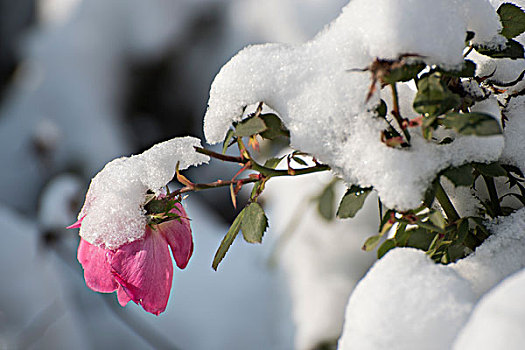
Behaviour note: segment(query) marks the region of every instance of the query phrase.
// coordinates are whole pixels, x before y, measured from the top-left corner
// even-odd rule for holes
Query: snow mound
[[[474,310],[470,319],[460,333],[454,345],[454,349],[470,350],[473,349],[496,349],[517,350],[522,349],[525,342],[525,332],[523,332],[523,325],[525,321],[525,303],[523,303],[523,291],[525,288],[525,270],[523,270],[510,277],[509,277],[483,297]]]
[[[462,328],[479,299],[491,288],[513,273],[525,268],[525,208],[509,216],[497,219],[488,225],[488,229],[493,233],[472,255],[454,264],[445,266],[436,264],[427,257],[424,252],[405,248],[396,248],[379,260],[357,286],[350,298],[347,308],[343,333],[339,343],[339,350],[358,349],[447,349],[451,347],[458,333]]]
[[[115,249],[124,244],[140,239],[144,234],[144,229],[147,222],[143,207],[147,190],[151,190],[159,194],[162,187],[174,178],[177,161],[181,170],[193,165],[197,165],[209,161],[208,157],[195,152],[193,146],[200,146],[200,140],[192,137],[185,137],[172,139],[158,144],[139,155],[118,158],[107,164],[92,180],[86,196],[86,200],[78,218],[84,217],[80,231],[80,236],[91,244],[102,245],[109,249]]]
[[[435,264],[421,251],[409,248],[399,248],[391,251],[375,264],[353,292],[347,307],[344,331],[339,343],[339,350],[358,349],[440,349],[445,349],[454,339],[456,333],[467,319],[475,301],[475,296],[468,282],[462,279],[458,274],[444,266]]]
[[[373,109],[386,92],[380,91],[373,96],[369,103],[364,102],[371,83],[369,72],[348,72],[348,69],[368,67],[376,57],[392,59],[407,53],[420,55],[419,59],[428,63],[456,67],[461,65],[466,30],[475,31],[478,42],[497,43],[500,24],[494,9],[486,0],[453,1],[449,0],[373,0],[356,0],[349,3],[338,18],[311,41],[301,45],[268,44],[248,47],[241,51],[222,68],[212,84],[204,126],[207,141],[211,143],[221,142],[232,122],[241,120],[244,107],[263,101],[280,115],[291,134],[291,146],[309,153],[330,166],[350,184],[375,187],[385,205],[403,210],[418,206],[426,190],[437,172],[451,165],[457,166],[470,161],[487,162],[497,160],[503,148],[503,137],[459,137],[449,145],[438,145],[427,142],[415,132],[410,150],[401,150],[388,147],[380,141],[380,132],[387,127],[385,121],[373,118]]]

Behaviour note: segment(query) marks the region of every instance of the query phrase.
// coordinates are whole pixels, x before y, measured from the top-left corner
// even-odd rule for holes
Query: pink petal
[[[184,269],[187,265],[193,251],[193,245],[192,234],[189,220],[187,219],[187,215],[181,204],[176,204],[180,211],[172,208],[172,212],[179,214],[181,216],[180,221],[176,219],[165,222],[155,226],[155,229],[163,234],[171,248],[172,253],[177,265],[180,269]]]
[[[66,227],[66,229],[70,229],[79,228],[81,227],[81,224],[85,216],[83,216],[83,217],[79,219],[74,223],[71,225]]]
[[[118,285],[113,276],[111,268],[107,260],[107,255],[108,251],[100,247],[91,244],[81,238],[77,254],[78,261],[80,262],[84,270],[84,276],[87,286],[93,290],[98,292],[109,293],[114,291],[117,289]]]
[[[109,261],[113,270],[113,274],[118,283],[122,286],[123,291],[136,303],[141,305],[147,311],[156,315],[164,311],[168,301],[171,288],[173,273],[173,267],[166,240],[159,232],[152,231],[148,226],[144,238],[124,245],[116,250],[109,252]]]
[[[117,297],[119,304],[123,307],[127,305],[127,304],[131,299],[123,288],[119,285],[118,289],[117,290]]]

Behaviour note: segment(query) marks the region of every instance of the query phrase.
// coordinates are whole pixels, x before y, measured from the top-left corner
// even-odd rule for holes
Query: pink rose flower
[[[180,203],[176,203],[174,208],[169,212],[177,213],[180,217],[158,224],[146,225],[144,237],[121,246],[116,249],[106,249],[102,246],[92,245],[81,237],[77,257],[84,270],[84,276],[87,286],[96,292],[109,293],[116,291],[119,303],[124,306],[131,300],[143,307],[145,311],[158,315],[165,310],[168,302],[173,276],[173,266],[168,247],[169,246],[178,267],[184,270],[193,252],[193,243],[190,224],[185,211]],[[82,219],[67,228],[77,228],[81,226]]]

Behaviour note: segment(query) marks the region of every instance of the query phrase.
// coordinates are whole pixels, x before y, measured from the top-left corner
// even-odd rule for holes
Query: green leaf
[[[457,132],[464,135],[488,136],[501,134],[502,132],[499,122],[489,114],[481,113],[457,113],[451,112],[446,115],[444,119],[440,120],[440,123],[445,127],[453,129]]]
[[[245,137],[254,135],[259,134],[267,130],[267,126],[263,120],[260,116],[254,116],[243,120],[235,125],[235,136],[241,137]]]
[[[451,92],[441,79],[441,73],[434,73],[432,74],[423,76],[418,82],[418,91],[413,103],[414,110],[421,114],[433,116],[440,115],[450,110],[459,106],[461,102],[459,96]]]
[[[474,46],[474,47],[478,53],[494,58],[503,58],[520,59],[524,59],[524,49],[522,45],[518,42],[512,39],[509,39],[506,44],[505,48],[501,50],[497,50],[480,46]]]
[[[408,238],[406,246],[408,247],[412,247],[420,249],[427,251],[435,236],[436,235],[431,233],[427,230],[422,228],[417,228],[412,230],[406,231],[410,233],[410,237]]]
[[[239,232],[241,227],[241,223],[245,212],[244,208],[238,215],[232,224],[226,235],[224,237],[216,253],[212,265],[213,270],[217,270],[218,266],[221,262],[225,256],[231,245]]]
[[[469,230],[469,224],[468,219],[461,219],[457,227],[457,238],[456,242],[459,243],[463,243],[468,234]]]
[[[369,237],[365,242],[362,248],[362,249],[366,251],[370,251],[374,249],[379,243],[381,239],[381,237],[380,235],[376,235],[376,236]]]
[[[444,229],[446,225],[445,219],[442,214],[438,211],[432,211],[429,217],[430,222],[436,226],[442,229]]]
[[[280,163],[283,158],[284,157],[279,157],[281,158],[271,158],[266,161],[264,165],[265,167],[275,169],[279,163]]]
[[[469,163],[459,167],[451,167],[447,169],[442,174],[449,179],[455,186],[471,186],[474,182],[475,178],[472,171],[472,167]]]
[[[519,35],[525,31],[525,12],[519,7],[513,4],[509,3],[504,3],[498,8],[497,12],[499,15],[503,28],[500,34],[509,39],[513,38]]]
[[[475,77],[476,65],[473,61],[469,60],[464,60],[464,63],[461,70],[445,70],[439,69],[440,72],[447,75],[457,77]]]
[[[426,66],[425,64],[421,63],[414,64],[404,64],[397,68],[392,69],[389,73],[382,77],[383,82],[387,84],[392,84],[396,82],[402,82],[409,81],[417,77],[418,73],[422,71]]]
[[[321,193],[317,198],[318,199],[317,206],[320,216],[327,220],[332,220],[335,215],[335,193],[334,188],[335,182],[332,181],[325,187]]]
[[[465,257],[465,247],[464,245],[455,243],[451,245],[447,248],[447,252],[450,260],[449,263],[453,263],[462,258]]]
[[[474,163],[474,168],[481,174],[486,176],[493,177],[506,176],[507,174],[506,170],[499,164],[499,163],[496,162],[488,164],[480,163]]]
[[[259,117],[265,122],[267,129],[261,133],[261,136],[266,139],[274,139],[280,136],[290,137],[289,132],[284,126],[282,122],[278,116],[274,114],[264,114]]]
[[[370,188],[362,188],[358,186],[352,185],[347,191],[343,197],[339,205],[337,212],[337,217],[344,219],[345,218],[353,218],[362,207],[368,195],[371,193],[372,189]]]
[[[400,223],[397,227],[396,232],[394,238],[397,246],[406,246],[408,239],[410,236],[410,231],[406,231],[407,224],[405,223]]]
[[[233,138],[235,134],[234,130],[233,129],[229,129],[223,142],[222,154],[225,154],[227,149],[230,145],[230,143]]]
[[[304,160],[296,156],[292,156],[292,159],[296,162],[301,165],[306,166],[308,165]]]
[[[430,208],[434,202],[435,200],[436,190],[436,186],[439,180],[437,179],[433,181],[431,185],[426,191],[424,196],[423,203],[425,206]]]
[[[243,235],[244,239],[249,243],[261,243],[264,233],[268,226],[268,221],[263,209],[258,203],[254,202],[248,205],[243,211],[245,212],[241,222],[241,228]]]
[[[386,116],[387,112],[387,107],[386,102],[382,99],[381,99],[379,104],[376,108],[375,110],[379,117],[383,118]]]
[[[388,239],[378,248],[377,252],[377,256],[379,260],[380,259],[390,250],[396,247],[396,243],[395,243],[394,239]]]

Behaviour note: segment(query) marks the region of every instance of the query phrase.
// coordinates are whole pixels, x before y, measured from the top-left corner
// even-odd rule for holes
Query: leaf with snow
[[[460,102],[459,96],[451,92],[441,79],[442,75],[439,73],[434,73],[432,74],[428,74],[420,79],[417,85],[418,91],[414,100],[413,105],[414,110],[419,113],[431,116],[440,115],[458,106]]]
[[[449,113],[439,122],[445,127],[453,129],[457,132],[464,135],[489,136],[502,134],[501,128],[497,120],[491,116],[485,113],[474,113]]]
[[[524,49],[523,45],[513,39],[509,39],[503,49],[499,50],[478,45],[475,45],[474,47],[478,53],[494,58],[501,58],[520,59],[524,59]]]

